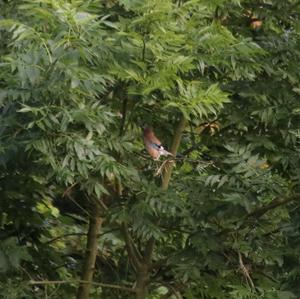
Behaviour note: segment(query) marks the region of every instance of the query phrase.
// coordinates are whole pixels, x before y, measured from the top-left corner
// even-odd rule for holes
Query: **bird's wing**
[[[150,146],[155,149],[158,150],[159,150],[163,147],[162,146],[161,144],[154,143],[150,143]]]

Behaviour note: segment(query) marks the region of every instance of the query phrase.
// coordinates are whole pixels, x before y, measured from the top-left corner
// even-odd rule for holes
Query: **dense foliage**
[[[300,77],[298,67],[300,59],[300,3],[295,0],[193,0],[187,1],[131,0],[0,0],[0,239],[0,298],[73,298],[77,291],[85,258],[86,236],[95,216],[103,221],[101,231],[95,235],[98,249],[90,298],[217,298],[235,298],[291,299],[300,297],[300,212],[299,208],[300,180]],[[168,157],[155,162],[144,152],[141,127],[151,126],[162,141],[175,153],[179,144],[176,162]]]

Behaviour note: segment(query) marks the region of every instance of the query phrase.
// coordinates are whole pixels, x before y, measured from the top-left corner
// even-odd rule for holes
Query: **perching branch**
[[[184,129],[185,129],[186,121],[185,117],[183,115],[177,126],[174,136],[170,151],[173,155],[175,158],[177,153],[180,144]],[[163,190],[167,190],[169,185],[170,180],[173,166],[174,165],[174,161],[170,161],[166,166],[165,171],[162,178],[162,188]]]

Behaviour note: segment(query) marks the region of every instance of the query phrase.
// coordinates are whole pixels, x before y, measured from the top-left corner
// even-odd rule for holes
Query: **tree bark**
[[[145,299],[147,296],[147,286],[149,279],[149,271],[146,265],[143,265],[138,271],[136,275],[137,276],[136,281],[136,289],[135,287],[136,295],[136,299]]]
[[[173,140],[170,151],[174,156],[175,158],[182,138],[182,135],[186,125],[186,120],[184,116],[183,115],[180,121],[177,126],[173,139]],[[170,161],[166,166],[165,170],[163,174],[162,181],[162,189],[167,191],[169,184],[170,181],[173,165],[174,167],[175,161]]]
[[[95,203],[95,210],[91,216],[89,220],[89,227],[88,231],[87,238],[86,252],[82,271],[81,280],[87,283],[81,283],[78,289],[77,295],[76,299],[88,299],[94,272],[95,268],[95,263],[98,249],[97,245],[98,241],[98,236],[102,225],[103,219],[100,215],[99,211],[99,207]]]

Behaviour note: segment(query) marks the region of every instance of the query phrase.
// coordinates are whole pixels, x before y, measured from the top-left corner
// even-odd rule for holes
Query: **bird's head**
[[[149,137],[154,135],[154,133],[151,127],[145,126],[143,129],[143,134],[144,136],[148,136]]]

